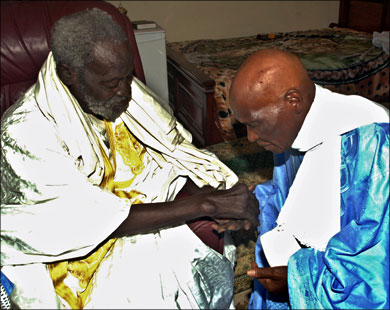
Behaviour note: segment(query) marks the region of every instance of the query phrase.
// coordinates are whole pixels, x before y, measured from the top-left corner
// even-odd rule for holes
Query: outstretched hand
[[[259,283],[263,285],[265,289],[271,293],[282,295],[288,295],[287,267],[288,266],[267,267],[263,268],[259,268],[255,262],[252,262],[251,269],[246,273],[251,277],[257,279]]]

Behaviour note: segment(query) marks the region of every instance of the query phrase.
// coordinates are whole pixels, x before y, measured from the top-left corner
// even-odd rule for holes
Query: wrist
[[[206,199],[201,199],[201,202],[198,204],[199,208],[199,212],[204,216],[210,217],[214,217],[216,213],[216,209],[215,205],[211,203],[209,199],[205,198]]]

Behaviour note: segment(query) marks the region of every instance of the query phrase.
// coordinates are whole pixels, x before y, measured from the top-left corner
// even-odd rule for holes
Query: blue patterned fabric
[[[4,273],[0,271],[0,282],[3,287],[8,295],[10,295],[14,287],[14,284],[6,277]]]
[[[389,296],[389,123],[366,125],[344,134],[341,141],[341,165],[340,170],[341,186],[340,190],[341,200],[341,231],[331,238],[324,253],[310,248],[303,248],[290,257],[288,265],[289,300],[281,300],[267,293],[255,279],[249,306],[250,309],[325,309],[333,308],[348,309],[390,309]],[[275,222],[286,197],[302,158],[301,155],[289,153],[277,155],[278,164],[275,168],[273,181],[259,185],[254,189],[260,205],[260,221],[259,236],[277,226]],[[256,261],[259,266],[268,266],[258,238],[256,249]]]
[[[11,309],[11,305],[9,296],[14,288],[14,284],[8,279],[2,271],[0,271],[0,277],[1,275],[0,282],[0,309]]]
[[[260,185],[255,188],[254,192],[259,202],[260,211],[259,218],[260,225],[258,229],[259,236],[267,232],[276,226],[276,220],[283,204],[287,197],[290,188],[304,156],[304,154],[292,149],[280,154],[274,154],[274,164],[273,179]],[[260,309],[287,309],[288,305],[285,300],[281,300],[277,295],[269,294],[256,279],[254,282],[254,289],[250,299],[249,308]],[[268,263],[265,257],[259,238],[255,250],[256,263],[260,267],[269,267]]]

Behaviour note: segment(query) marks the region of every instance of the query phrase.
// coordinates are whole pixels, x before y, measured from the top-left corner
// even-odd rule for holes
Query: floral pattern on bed
[[[358,94],[378,102],[384,102],[389,100],[389,56],[381,49],[372,44],[372,34],[341,28],[326,28],[326,29],[269,34],[260,34],[251,36],[225,39],[212,39],[187,41],[168,43],[169,47],[182,53],[189,62],[194,64],[205,73],[209,75],[216,83],[214,95],[217,107],[218,115],[216,122],[225,142],[236,138],[236,133],[233,126],[236,122],[229,103],[229,91],[231,82],[236,72],[244,60],[259,49],[274,48],[285,50],[294,53],[300,58],[314,82],[334,91],[346,94]]]

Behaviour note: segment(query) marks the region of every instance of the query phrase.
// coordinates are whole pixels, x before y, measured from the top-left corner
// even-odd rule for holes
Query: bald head
[[[241,95],[254,97],[259,93],[273,95],[277,96],[286,93],[291,89],[298,89],[304,92],[309,91],[312,87],[312,82],[309,77],[306,70],[299,59],[295,55],[280,50],[272,49],[267,49],[259,51],[248,58],[241,67],[235,77],[231,89],[231,96],[235,97]]]
[[[232,83],[230,91],[230,104],[237,120],[247,125],[249,141],[256,141],[261,145],[276,152],[282,152],[291,146],[314,99],[315,87],[299,58],[290,53],[274,49],[267,49],[259,51],[248,58],[239,69]],[[266,128],[261,130],[258,128]]]

